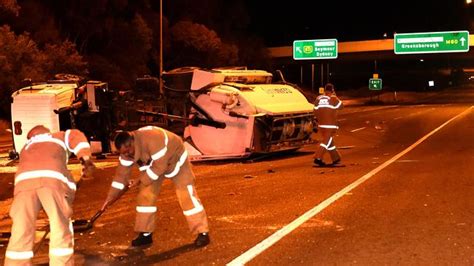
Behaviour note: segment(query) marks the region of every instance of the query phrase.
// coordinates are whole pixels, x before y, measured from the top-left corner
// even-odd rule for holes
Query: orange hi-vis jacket
[[[67,164],[70,154],[73,153],[79,158],[91,156],[90,146],[84,134],[77,129],[74,129],[59,132],[39,134],[31,137],[20,152],[20,160],[18,169],[15,178],[15,182],[14,195],[25,190],[30,190],[46,186],[57,189],[74,192],[76,189],[76,184],[80,179],[75,180],[67,168]]]
[[[343,107],[342,101],[334,94],[330,96],[326,95],[321,95],[317,97],[314,108],[314,112],[317,120],[318,120],[318,128],[325,128],[338,129],[337,122],[337,110],[342,109]]]
[[[187,157],[187,153],[184,147],[181,137],[173,133],[157,127],[147,126],[134,131],[133,130],[135,151],[134,161],[127,160],[120,157],[119,159],[120,163],[116,169],[116,173],[112,187],[119,189],[110,191],[108,199],[114,198],[118,191],[128,184],[132,165],[136,163],[141,172],[146,174],[140,175],[140,182],[146,185],[148,185],[162,177],[171,178],[175,176],[186,161]]]
[[[187,157],[187,153],[181,137],[171,132],[158,127],[149,126],[133,131],[135,152],[133,160],[126,158],[119,157],[120,164],[117,166],[115,176],[108,194],[106,202],[111,202],[118,197],[125,187],[129,185],[129,181],[132,165],[137,165],[141,172],[139,176],[140,183],[139,192],[137,196],[136,218],[134,231],[138,232],[153,232],[155,229],[155,224],[157,208],[156,203],[162,182],[166,179],[171,179],[175,187],[180,206],[186,218],[190,231],[195,234],[209,231],[207,217],[204,207],[201,203],[194,186],[195,178],[191,168],[191,163]]]

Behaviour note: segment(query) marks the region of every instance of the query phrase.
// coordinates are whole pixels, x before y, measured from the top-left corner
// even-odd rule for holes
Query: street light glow
[[[466,4],[471,4],[472,2],[472,0],[466,0]]]

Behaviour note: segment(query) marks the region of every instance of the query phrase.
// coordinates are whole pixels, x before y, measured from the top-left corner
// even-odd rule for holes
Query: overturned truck
[[[163,73],[164,89],[159,90],[159,80],[150,76],[138,79],[135,88],[129,91],[115,91],[108,88],[106,83],[91,81],[82,86],[60,82],[51,82],[22,89],[12,94],[12,124],[15,150],[19,152],[26,139],[26,134],[34,124],[42,123],[54,130],[63,130],[74,127],[84,131],[89,139],[96,153],[114,152],[111,142],[116,130],[131,130],[147,125],[161,126],[182,136],[191,160],[220,159],[246,157],[256,154],[298,149],[310,141],[313,127],[313,107],[294,85],[283,83],[272,83],[272,73],[259,70],[233,69],[205,70],[197,68],[181,68]]]

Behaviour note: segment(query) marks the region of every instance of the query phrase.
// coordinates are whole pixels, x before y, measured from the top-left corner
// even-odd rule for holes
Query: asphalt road
[[[347,167],[341,168],[312,168],[312,155],[317,145],[310,145],[295,153],[278,155],[253,162],[234,161],[195,163],[196,183],[198,193],[209,216],[211,244],[203,249],[195,249],[190,245],[194,238],[188,231],[171,182],[165,181],[157,204],[159,211],[153,247],[142,250],[132,250],[127,247],[135,236],[133,231],[135,191],[131,190],[96,222],[94,230],[76,236],[75,258],[77,265],[148,265],[152,264],[175,265],[223,265],[228,263],[258,265],[341,265],[349,264],[374,265],[474,265],[474,204],[472,199],[474,192],[474,89],[441,94],[410,105],[364,106],[346,108],[340,115],[340,130],[335,140]],[[76,195],[75,218],[89,218],[99,209],[109,188],[114,169],[108,163],[116,160],[111,158],[103,162],[95,180],[86,180]],[[0,230],[8,230],[9,220],[6,215],[10,202],[7,191],[0,202]],[[42,246],[34,261],[39,264],[47,261],[47,244]],[[12,186],[4,186],[14,175],[7,171],[1,175],[2,190]],[[5,247],[0,245],[0,259],[4,256]]]

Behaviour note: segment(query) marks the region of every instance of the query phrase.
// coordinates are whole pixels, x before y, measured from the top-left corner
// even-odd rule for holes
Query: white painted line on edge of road
[[[474,106],[472,106],[444,123],[429,133],[401,152],[374,169],[340,191],[334,194],[284,227],[277,231],[267,238],[242,254],[227,264],[228,266],[243,265],[248,262],[267,249],[294,230],[330,205],[337,200],[370,178],[383,169],[397,160],[404,155],[412,150],[421,143],[451,122],[471,110]]]
[[[359,128],[349,131],[353,133],[354,132],[356,132],[364,129],[367,127],[363,127]]]

